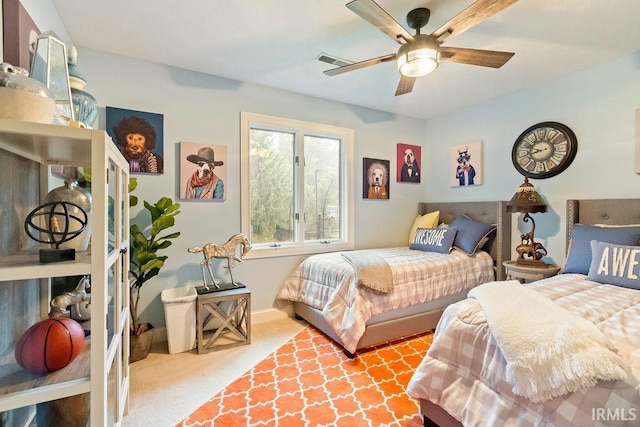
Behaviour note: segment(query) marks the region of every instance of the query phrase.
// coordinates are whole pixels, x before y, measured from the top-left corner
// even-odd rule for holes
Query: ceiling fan
[[[427,24],[430,17],[430,10],[426,8],[417,8],[407,13],[407,23],[409,27],[416,30],[416,34],[412,36],[393,18],[373,0],[353,0],[345,5],[351,10],[401,45],[398,52],[350,64],[324,71],[325,75],[332,76],[385,62],[395,61],[401,76],[395,95],[402,95],[412,91],[416,78],[429,74],[437,68],[440,60],[494,68],[500,68],[515,54],[510,52],[494,51],[442,46],[442,43],[462,33],[516,2],[518,0],[478,0],[429,35],[419,33],[421,29]]]

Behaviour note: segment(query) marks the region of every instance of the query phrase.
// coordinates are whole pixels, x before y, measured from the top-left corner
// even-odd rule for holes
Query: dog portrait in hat
[[[181,157],[187,161],[182,163],[183,167],[183,171],[181,175],[185,181],[184,199],[195,199],[226,200],[224,184],[226,177],[225,161],[226,157],[226,147],[181,142]]]
[[[114,141],[129,164],[129,172],[134,173],[151,173],[162,174],[164,168],[163,151],[163,116],[159,114],[142,112],[111,107],[107,107],[107,131]]]

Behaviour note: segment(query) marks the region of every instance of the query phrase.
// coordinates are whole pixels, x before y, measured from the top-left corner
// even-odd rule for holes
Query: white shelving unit
[[[51,374],[38,375],[27,372],[13,361],[0,360],[0,413],[78,395],[90,393],[90,426],[119,425],[127,410],[129,382],[129,320],[128,251],[129,244],[128,165],[105,131],[4,120],[0,120],[0,148],[41,164],[41,199],[47,192],[48,165],[82,166],[91,167],[92,231],[90,250],[86,252],[76,252],[76,260],[43,264],[39,262],[38,250],[32,249],[0,257],[0,286],[30,279],[41,279],[44,284],[40,297],[42,310],[46,312],[50,297],[48,290],[49,278],[82,275],[91,275],[91,331],[81,355],[68,366]],[[0,319],[1,324],[9,324],[9,319]],[[14,312],[0,315],[20,316]],[[0,183],[0,191],[4,191],[3,186],[7,183]]]

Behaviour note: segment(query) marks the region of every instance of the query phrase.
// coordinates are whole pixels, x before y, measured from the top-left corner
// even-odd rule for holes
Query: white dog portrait
[[[402,143],[397,143],[397,161],[396,165],[397,169],[397,182],[421,183],[420,163],[421,151],[421,146],[410,145]]]
[[[370,159],[364,158],[363,163],[364,178],[363,181],[363,197],[370,199],[389,199],[389,189],[388,185],[389,169],[389,161],[387,160]]]
[[[225,189],[226,179],[226,147],[222,146],[205,145],[186,142],[181,142],[180,146],[181,158],[181,198],[192,200],[196,199],[221,201],[226,200],[226,193]]]

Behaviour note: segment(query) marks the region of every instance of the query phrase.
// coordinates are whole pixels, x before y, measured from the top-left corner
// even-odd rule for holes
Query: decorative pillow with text
[[[591,242],[592,254],[592,259],[587,279],[592,281],[640,290],[640,246],[633,246],[619,245],[592,240]]]
[[[411,229],[408,241],[410,245],[413,241],[416,231],[419,227],[424,228],[434,228],[438,226],[440,210],[421,215],[418,215],[414,221]]]
[[[590,244],[592,240],[620,245],[636,245],[640,244],[640,227],[626,227],[622,228],[614,227],[601,227],[589,225],[577,224],[573,224],[567,257],[563,273],[571,273],[588,274],[592,259],[592,252]]]
[[[457,233],[457,229],[453,227],[441,227],[437,228],[419,228],[417,229],[413,240],[409,247],[412,249],[430,252],[434,252],[447,254],[451,252],[455,238]]]

